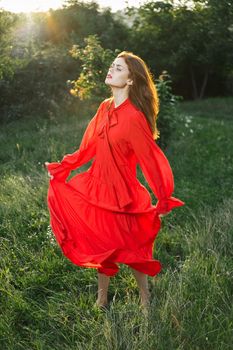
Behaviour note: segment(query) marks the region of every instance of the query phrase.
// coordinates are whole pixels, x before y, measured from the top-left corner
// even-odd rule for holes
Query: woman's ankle
[[[146,305],[150,303],[151,295],[150,291],[148,290],[143,290],[145,291],[140,291],[141,304]]]

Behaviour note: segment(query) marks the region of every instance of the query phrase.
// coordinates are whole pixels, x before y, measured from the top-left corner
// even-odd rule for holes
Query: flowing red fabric
[[[154,140],[147,121],[143,113],[134,106],[128,97],[124,102],[115,108],[111,99],[104,100],[100,105],[95,115],[88,124],[79,147],[74,153],[65,155],[61,161],[47,164],[47,170],[53,177],[49,182],[47,201],[50,214],[50,225],[63,254],[75,264],[82,267],[97,268],[99,272],[111,276],[115,275],[119,270],[119,263],[123,263],[141,272],[153,276],[160,272],[162,267],[161,263],[153,258],[153,247],[156,236],[161,226],[161,220],[158,214],[166,214],[176,207],[184,205],[183,201],[171,196],[174,190],[174,180],[172,170],[166,157]],[[137,178],[137,163],[140,166],[147,182],[158,200],[156,205],[152,205],[151,197],[146,187],[141,184]],[[77,174],[67,180],[72,170],[76,169],[93,159],[92,164],[86,171]]]

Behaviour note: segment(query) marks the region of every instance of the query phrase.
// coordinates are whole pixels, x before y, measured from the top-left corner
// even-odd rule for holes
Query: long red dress
[[[50,225],[63,254],[75,264],[83,267],[96,268],[100,272],[113,277],[119,270],[118,263],[124,263],[141,272],[153,276],[160,272],[162,265],[158,260],[153,259],[153,246],[155,238],[161,226],[161,221],[159,214],[166,214],[175,207],[184,205],[183,201],[171,196],[174,189],[174,181],[172,171],[166,156],[155,142],[144,114],[133,105],[128,98],[116,108],[109,98],[104,101],[100,105],[95,115],[88,124],[79,148],[74,153],[65,155],[61,161],[47,164],[47,169],[54,178],[49,180],[47,199],[50,216]],[[138,162],[150,187],[158,200],[157,205],[152,205],[151,197],[146,187],[141,184],[137,178],[136,168]],[[70,172],[86,163],[93,159],[92,165],[84,172],[79,173],[67,180]]]

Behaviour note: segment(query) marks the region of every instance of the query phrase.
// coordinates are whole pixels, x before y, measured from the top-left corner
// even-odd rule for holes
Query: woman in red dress
[[[94,117],[90,120],[79,147],[74,153],[65,155],[60,162],[45,163],[50,178],[47,198],[50,215],[50,225],[63,254],[76,265],[89,268],[96,268],[98,272],[98,297],[95,305],[105,307],[108,303],[107,295],[110,277],[115,275],[119,269],[119,263],[127,264],[132,270],[139,288],[142,306],[149,306],[150,292],[148,286],[148,276],[154,276],[160,272],[162,265],[158,260],[153,259],[153,247],[155,239],[161,225],[161,216],[170,212],[173,208],[184,205],[183,201],[171,196],[174,190],[174,182],[172,170],[166,157],[155,141],[159,133],[156,127],[156,121],[159,103],[156,88],[148,68],[142,59],[130,52],[123,51],[115,59],[110,66],[105,82],[111,88],[112,96],[102,101]],[[138,181],[136,169],[138,163],[150,187],[158,200],[156,205],[152,205],[151,197],[147,189]],[[87,171],[77,174],[67,181],[71,171],[94,159]]]

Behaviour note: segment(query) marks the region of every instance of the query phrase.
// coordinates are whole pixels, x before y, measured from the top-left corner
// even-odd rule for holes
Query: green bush
[[[177,123],[179,116],[177,112],[177,108],[178,102],[183,98],[172,93],[172,81],[170,76],[167,71],[163,71],[162,73],[156,81],[156,85],[158,92],[160,103],[160,108],[157,125],[160,132],[160,137],[158,143],[160,146],[165,148],[168,144],[171,137],[172,133],[174,133],[176,129],[178,123]]]

